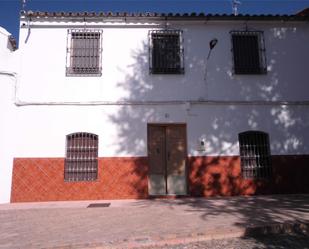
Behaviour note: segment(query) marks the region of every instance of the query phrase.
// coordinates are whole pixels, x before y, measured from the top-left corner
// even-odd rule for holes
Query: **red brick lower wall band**
[[[12,185],[11,202],[48,201],[75,200],[114,199],[131,199],[148,198],[148,162],[147,157],[113,157],[109,158],[99,158],[98,171],[98,180],[89,182],[64,182],[64,158],[16,158],[14,161]],[[268,180],[257,180],[245,179],[241,177],[240,160],[238,156],[202,157],[188,157],[188,194],[191,196],[219,196],[266,194],[301,193],[309,193],[309,155],[298,155],[296,156],[272,156],[273,178]]]
[[[300,193],[309,193],[309,155],[289,155],[281,156],[272,156],[272,170],[273,174],[271,179],[265,180],[244,179],[241,174],[240,159],[238,156],[204,157],[189,157],[189,163],[190,167],[189,174],[189,192],[191,196],[222,196],[243,195],[266,194],[277,194]]]
[[[64,182],[64,159],[60,158],[18,158],[14,159],[12,187],[11,198],[11,202],[48,201],[73,200],[115,199],[148,198],[147,163],[147,158],[142,157],[136,158],[121,158],[100,158],[98,164],[98,177],[97,181]]]

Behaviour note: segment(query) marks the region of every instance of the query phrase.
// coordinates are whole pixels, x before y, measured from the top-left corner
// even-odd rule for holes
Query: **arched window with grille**
[[[252,178],[256,179],[261,178],[270,178],[272,174],[271,161],[270,148],[269,141],[269,137],[267,133],[260,131],[247,131],[239,134],[239,141],[241,164],[242,176],[245,178]]]
[[[94,134],[83,132],[79,132],[77,133],[73,133],[66,136],[66,155],[65,164],[64,177],[65,181],[92,181],[97,179],[98,173],[98,136]]]

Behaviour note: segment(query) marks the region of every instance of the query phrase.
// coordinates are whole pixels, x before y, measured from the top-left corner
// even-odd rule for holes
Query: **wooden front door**
[[[149,164],[150,166],[148,179],[149,193],[151,195],[185,195],[187,192],[186,165],[186,126],[182,124],[168,124],[164,125],[158,124],[148,124],[148,152]]]

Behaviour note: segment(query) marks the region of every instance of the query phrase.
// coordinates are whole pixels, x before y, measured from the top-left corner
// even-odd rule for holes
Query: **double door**
[[[149,195],[187,195],[186,159],[186,126],[183,124],[148,124],[148,147],[149,171],[148,179]]]

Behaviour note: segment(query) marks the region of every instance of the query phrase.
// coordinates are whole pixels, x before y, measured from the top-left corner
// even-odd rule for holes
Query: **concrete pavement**
[[[24,203],[4,204],[0,205],[0,248],[132,248],[154,245],[173,244],[184,242],[198,241],[216,238],[228,238],[256,234],[294,230],[308,233],[309,221],[309,195],[274,195],[270,196],[232,197],[202,198],[164,199],[144,200],[117,200],[31,203]],[[108,202],[109,207],[87,207],[91,204],[97,205]]]

